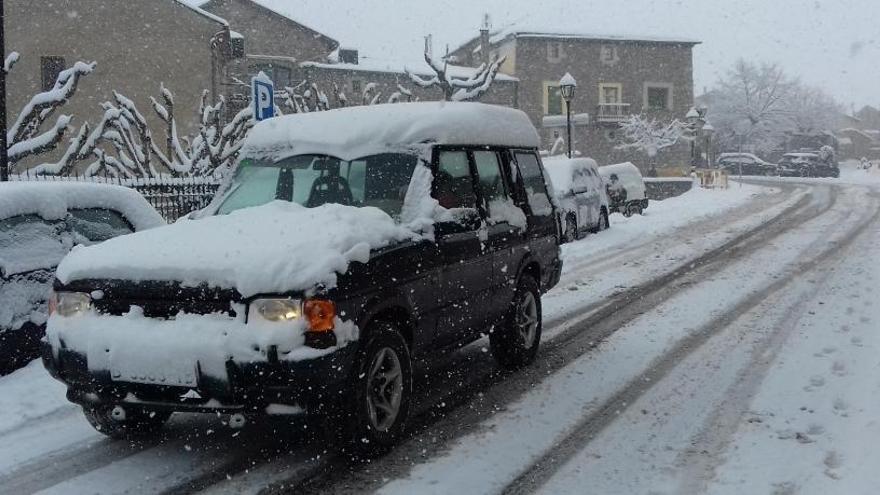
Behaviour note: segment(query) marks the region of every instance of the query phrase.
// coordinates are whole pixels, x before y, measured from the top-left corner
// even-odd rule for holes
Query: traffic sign
[[[261,121],[275,116],[274,99],[274,86],[272,81],[262,70],[258,75],[252,78],[252,93],[254,109],[254,116],[256,121]]]

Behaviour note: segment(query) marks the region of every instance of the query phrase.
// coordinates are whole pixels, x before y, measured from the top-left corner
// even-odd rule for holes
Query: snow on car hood
[[[355,207],[331,204],[310,208],[284,201],[276,201],[266,205],[236,211],[229,214],[182,222],[109,240],[99,245],[75,248],[59,265],[56,277],[63,283],[90,278],[105,279],[175,281],[188,285],[207,284],[213,287],[236,289],[243,297],[259,294],[307,290],[319,284],[335,287],[337,273],[345,273],[350,262],[368,262],[370,251],[402,240],[420,238],[419,234],[397,223],[385,212],[373,207]]]

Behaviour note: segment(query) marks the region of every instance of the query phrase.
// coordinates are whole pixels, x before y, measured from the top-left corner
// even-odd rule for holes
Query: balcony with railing
[[[597,123],[610,123],[614,124],[619,123],[628,118],[630,114],[629,110],[630,104],[626,103],[601,103],[597,105],[596,120]]]

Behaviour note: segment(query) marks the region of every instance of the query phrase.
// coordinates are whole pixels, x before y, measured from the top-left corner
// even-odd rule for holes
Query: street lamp
[[[714,134],[715,130],[713,126],[709,123],[707,121],[702,128],[702,132],[705,137],[706,148],[706,154],[707,164],[708,168],[713,168],[714,164],[712,159],[713,155],[712,138]]]
[[[566,72],[559,82],[559,86],[562,97],[566,103],[567,127],[568,158],[572,158],[572,144],[571,109],[571,101],[573,97],[574,91],[577,85],[576,81],[570,73]]]
[[[695,107],[691,107],[685,116],[687,122],[692,134],[690,142],[691,164],[691,168],[696,168],[697,164],[696,149],[696,139],[699,137],[700,123],[703,122],[701,112]]]

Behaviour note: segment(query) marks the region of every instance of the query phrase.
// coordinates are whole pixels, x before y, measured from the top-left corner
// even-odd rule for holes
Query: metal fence
[[[221,184],[221,180],[213,178],[201,177],[165,177],[145,179],[130,179],[108,176],[87,176],[77,175],[61,176],[20,174],[9,176],[11,181],[85,182],[113,184],[132,188],[137,191],[170,223],[193,211],[206,207],[210,202]]]

